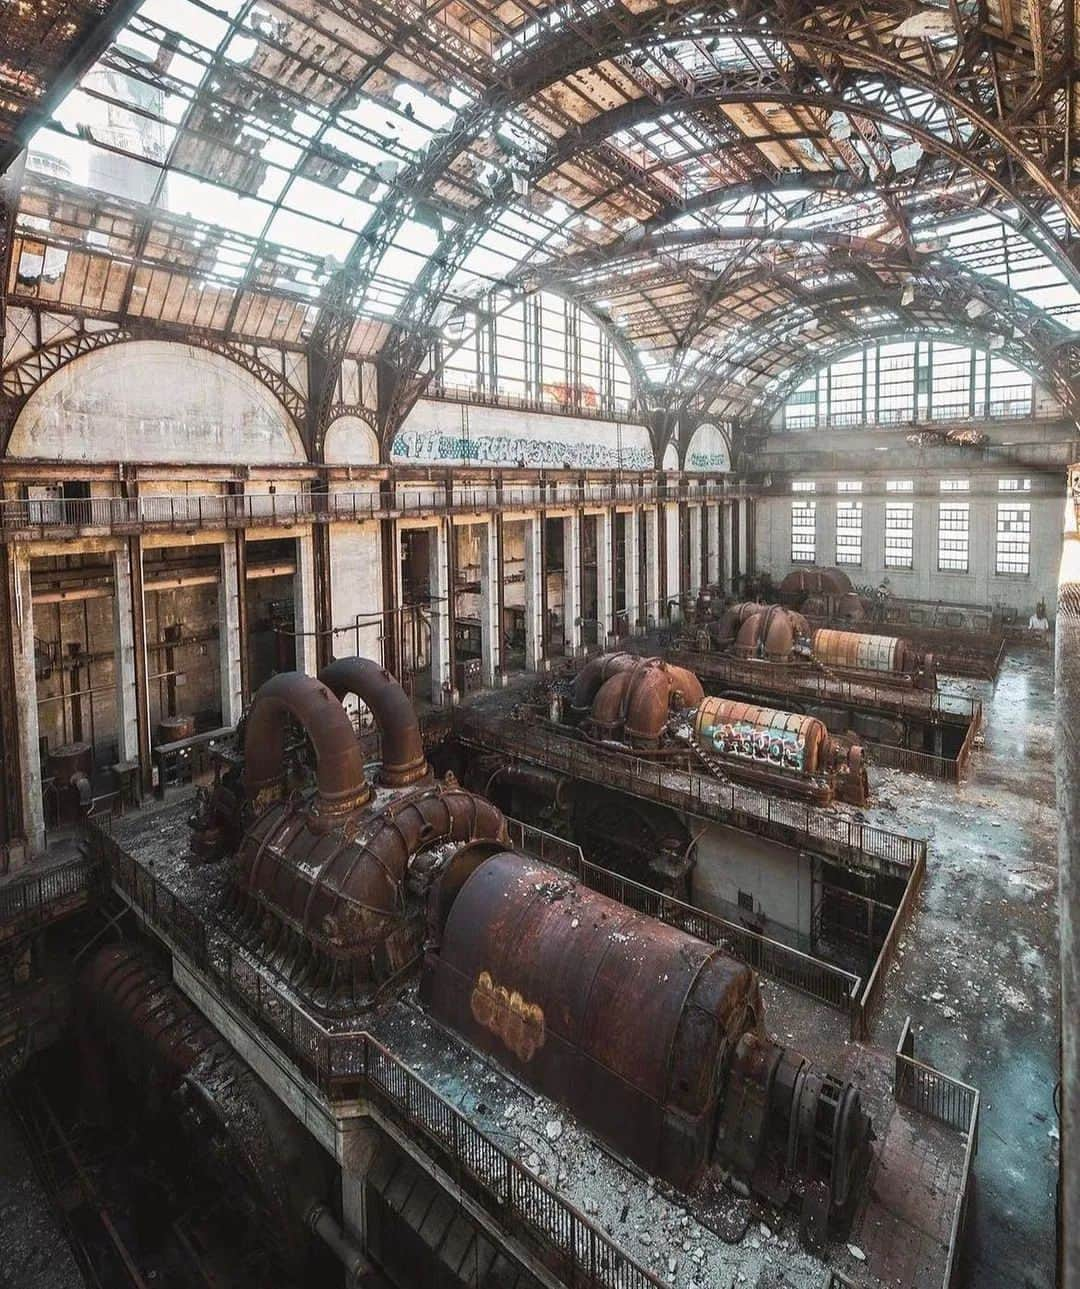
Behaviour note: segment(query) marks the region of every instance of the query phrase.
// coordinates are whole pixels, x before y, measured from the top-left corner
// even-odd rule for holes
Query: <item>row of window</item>
[[[997,479],[998,492],[1031,492],[1032,478],[1011,477]],[[944,478],[939,480],[939,491],[943,493],[970,493],[971,483],[970,478]],[[914,493],[915,481],[911,479],[887,479],[884,490],[888,493]],[[839,494],[858,494],[863,492],[863,482],[859,480],[838,480],[835,484],[835,491]],[[793,493],[816,493],[818,489],[816,480],[792,480],[791,489]]]
[[[995,571],[998,575],[1027,576],[1030,570],[1031,503],[1000,502],[997,507]],[[942,501],[938,508],[938,572],[965,573],[969,570],[970,516],[968,502]],[[887,569],[910,570],[914,565],[914,502],[886,502],[884,564]],[[836,502],[835,563],[839,566],[862,566],[863,502],[849,501]],[[802,497],[791,501],[791,562],[796,563],[816,563],[816,500]]]

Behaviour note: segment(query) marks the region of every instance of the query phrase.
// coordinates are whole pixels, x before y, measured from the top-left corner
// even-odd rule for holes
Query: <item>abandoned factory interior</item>
[[[0,1289],[1080,1289],[1080,0],[0,0]]]

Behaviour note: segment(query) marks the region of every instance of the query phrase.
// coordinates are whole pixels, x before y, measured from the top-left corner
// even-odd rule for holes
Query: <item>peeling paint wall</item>
[[[34,392],[15,424],[8,452],[9,457],[72,462],[153,462],[270,464],[304,462],[305,455],[299,434],[282,406],[263,383],[229,360],[203,349],[159,341],[139,341],[110,347],[82,356],[61,369]]]

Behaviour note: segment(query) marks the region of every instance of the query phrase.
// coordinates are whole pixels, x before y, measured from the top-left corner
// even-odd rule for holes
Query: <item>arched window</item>
[[[524,298],[501,292],[487,297],[482,306],[452,315],[443,328],[443,340],[437,343],[430,358],[436,367],[434,390],[445,396],[459,395],[571,411],[623,413],[629,409],[633,393],[630,373],[608,334],[590,314],[575,303],[548,292],[538,292]]]
[[[1031,375],[991,350],[936,339],[917,338],[892,341],[880,341],[836,359],[803,381],[785,403],[781,415],[784,430],[830,427],[1021,416],[1030,415],[1033,409],[1033,381]]]

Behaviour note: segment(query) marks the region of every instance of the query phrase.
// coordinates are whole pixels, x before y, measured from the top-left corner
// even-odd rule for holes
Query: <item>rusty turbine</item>
[[[259,690],[246,722],[243,781],[247,825],[235,853],[229,907],[241,935],[255,944],[322,1009],[332,1011],[370,1004],[378,990],[409,967],[421,953],[423,910],[407,898],[406,879],[414,858],[439,846],[451,850],[478,842],[506,843],[506,823],[500,811],[487,800],[461,788],[452,777],[436,782],[425,760],[416,713],[395,679],[368,660],[348,659],[329,665],[319,680],[296,672],[276,676]],[[384,758],[375,786],[367,781],[360,745],[338,697],[355,692],[370,709],[380,729]],[[309,738],[316,760],[314,789],[290,790],[285,761],[285,715],[299,722]]]

